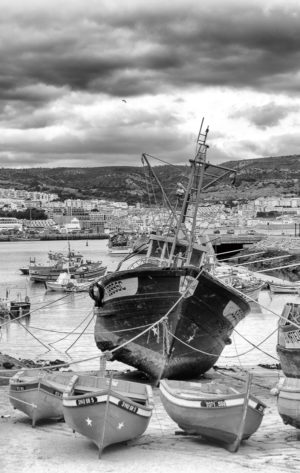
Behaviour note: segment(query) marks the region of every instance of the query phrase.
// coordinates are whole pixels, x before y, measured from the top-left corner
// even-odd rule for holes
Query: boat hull
[[[290,378],[286,377],[280,389],[277,403],[278,411],[284,423],[292,426],[296,428],[300,429],[300,379]]]
[[[20,301],[11,301],[10,304],[10,309],[9,311],[11,316],[14,317],[19,317],[23,316],[30,315],[30,310],[31,306],[30,302]]]
[[[272,293],[281,294],[297,294],[300,290],[300,285],[298,284],[277,284],[270,282],[269,281],[269,286],[270,290]]]
[[[62,396],[64,390],[70,381],[72,374],[62,373],[58,377],[57,373],[54,377],[51,373],[40,372],[40,376],[37,371],[29,376],[23,375],[21,371],[11,378],[9,384],[9,398],[10,402],[14,408],[19,410],[29,416],[32,421],[33,427],[37,421],[48,419],[59,419],[63,418]]]
[[[109,248],[108,253],[112,256],[125,255],[133,252],[131,247],[126,248],[122,247],[118,248],[114,247],[113,248]]]
[[[114,358],[145,372],[152,378],[157,379],[161,377],[184,379],[199,375],[212,367],[217,360],[226,344],[230,343],[230,336],[234,327],[246,314],[250,309],[249,304],[233,289],[227,287],[204,271],[200,274],[193,268],[171,269],[149,268],[122,271],[105,276],[101,282],[101,286],[91,286],[90,294],[95,300],[95,314],[97,315],[95,327],[95,342],[101,351],[116,349],[113,354]],[[160,320],[165,315],[165,322],[147,331],[144,331]],[[101,301],[95,295],[95,290],[102,290],[104,296]]]
[[[81,282],[87,281],[90,279],[95,279],[104,275],[107,268],[102,266],[84,270],[80,270],[78,267],[76,270],[70,268],[69,272],[76,281]],[[34,271],[30,271],[30,279],[35,282],[46,282],[48,281],[55,282],[63,270],[60,269],[56,270],[57,269],[52,269],[51,271],[47,270],[47,271],[42,270]]]
[[[278,323],[278,343],[276,348],[279,356],[283,373],[290,378],[300,378],[300,304],[290,303],[286,303],[281,314],[281,318]]]
[[[281,364],[281,368],[285,376],[292,378],[300,378],[300,348],[287,348],[277,344],[277,352],[279,356]]]
[[[208,393],[202,393],[201,396],[191,395],[184,396],[175,394],[173,390],[169,388],[165,380],[162,380],[160,384],[160,396],[165,409],[168,414],[177,425],[188,434],[200,436],[227,445],[231,445],[237,440],[243,415],[245,399],[245,395],[241,394],[230,395],[226,394],[221,394],[212,396]],[[248,402],[245,421],[242,432],[241,439],[246,439],[256,432],[262,421],[265,405],[256,398],[250,395]]]
[[[63,410],[65,420],[69,427],[88,438],[96,444],[100,452],[106,447],[113,444],[119,443],[133,439],[143,434],[148,426],[152,412],[152,408],[148,408],[135,402],[130,399],[119,394],[118,392],[106,390],[106,391],[91,392],[80,396],[65,395],[63,399]]]

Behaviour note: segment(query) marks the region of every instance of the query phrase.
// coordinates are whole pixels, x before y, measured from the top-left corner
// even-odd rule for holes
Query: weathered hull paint
[[[250,308],[246,300],[233,289],[226,286],[205,272],[200,273],[194,268],[167,269],[147,267],[109,274],[102,279],[101,286],[104,296],[100,304],[95,301],[96,322],[95,327],[95,340],[100,351],[112,350],[128,342],[165,316],[167,332],[161,323],[113,353],[113,358],[145,372],[152,378],[157,379],[161,377],[185,379],[202,374],[214,365],[226,344],[230,343],[230,336],[235,325],[249,312]],[[92,287],[89,294],[95,299]]]

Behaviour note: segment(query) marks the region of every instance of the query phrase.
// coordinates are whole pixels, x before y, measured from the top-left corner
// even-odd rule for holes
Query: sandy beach
[[[250,439],[242,443],[237,453],[231,453],[222,447],[194,437],[174,434],[179,430],[176,424],[168,417],[161,404],[158,389],[154,388],[155,407],[149,427],[143,436],[126,444],[115,445],[105,449],[99,461],[97,447],[89,440],[77,433],[73,433],[64,422],[49,421],[37,424],[36,428],[32,428],[30,419],[24,414],[12,408],[8,399],[8,386],[0,386],[0,422],[1,442],[0,471],[4,473],[18,472],[69,473],[96,472],[103,471],[111,473],[133,473],[143,471],[152,473],[161,472],[223,472],[227,467],[232,472],[264,471],[264,473],[300,471],[300,431],[290,426],[284,425],[277,411],[276,397],[270,393],[270,389],[275,386],[281,374],[279,370],[255,367],[251,369],[253,376],[252,392],[268,405],[260,428]],[[222,373],[234,383],[240,384],[239,379],[245,375],[243,371],[237,368]]]

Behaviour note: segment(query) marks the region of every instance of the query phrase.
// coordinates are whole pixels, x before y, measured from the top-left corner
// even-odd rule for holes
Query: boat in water
[[[30,314],[31,303],[28,295],[27,294],[23,300],[20,293],[13,299],[9,299],[8,294],[7,294],[5,299],[0,299],[0,317],[4,318],[5,317],[16,318],[29,316]]]
[[[244,294],[249,302],[257,302],[261,290],[264,288],[265,284],[262,280],[258,279],[252,272],[244,268],[239,267],[239,268],[226,264],[220,264],[215,266],[212,270],[212,274],[219,279],[225,283],[231,286],[239,291]]]
[[[125,232],[118,232],[118,233],[110,235],[109,237],[108,246],[108,253],[112,256],[126,255],[132,252],[132,246],[131,235]]]
[[[160,396],[165,410],[172,419],[186,434],[196,436],[215,441],[224,445],[232,452],[236,452],[242,440],[247,439],[254,434],[261,424],[266,405],[250,393],[251,381],[251,376],[248,380],[245,392],[241,393],[234,388],[218,381],[204,380],[200,382],[192,382],[162,379],[160,383]]]
[[[75,375],[70,383],[69,388],[63,393],[63,411],[65,421],[70,428],[88,438],[97,445],[100,457],[104,448],[110,445],[131,440],[143,434],[148,426],[154,406],[151,386],[146,384],[104,377],[102,378],[86,377],[83,381]]]
[[[279,282],[269,281],[269,288],[271,292],[271,293],[278,294],[296,294],[300,292],[300,282],[295,282],[285,281]]]
[[[113,358],[141,370],[155,380],[162,378],[186,379],[197,376],[208,370],[215,364],[226,345],[231,343],[230,337],[234,327],[250,312],[250,307],[244,296],[209,273],[209,260],[215,257],[213,249],[206,236],[198,236],[195,231],[201,191],[203,187],[204,172],[208,167],[219,168],[206,162],[208,128],[203,134],[201,127],[198,138],[196,155],[190,162],[190,176],[184,194],[180,193],[180,208],[170,206],[170,214],[173,219],[170,223],[170,231],[163,234],[151,234],[147,255],[136,261],[126,269],[119,267],[116,271],[104,276],[100,283],[91,285],[90,295],[95,302],[96,323],[94,332],[96,344],[100,350],[113,352]],[[233,170],[222,167],[222,172],[217,179],[231,175]],[[143,160],[148,163],[147,155],[143,154]]]
[[[75,263],[67,261],[63,261],[59,260],[54,265],[45,267],[45,266],[39,267],[41,268],[36,267],[29,271],[30,276],[30,280],[37,282],[47,282],[51,281],[55,282],[61,273],[65,272],[69,273],[72,278],[78,281],[82,282],[94,279],[104,275],[106,271],[107,267],[102,265],[102,261],[95,262],[87,261],[86,262],[82,261],[79,263]]]
[[[56,281],[51,281],[49,280],[45,282],[46,289],[50,291],[59,292],[88,292],[91,284],[99,281],[103,277],[105,270],[101,271],[102,275],[95,278],[86,278],[88,279],[81,278],[79,281],[77,277],[76,279],[76,274],[71,274],[68,272],[64,272],[60,273]]]

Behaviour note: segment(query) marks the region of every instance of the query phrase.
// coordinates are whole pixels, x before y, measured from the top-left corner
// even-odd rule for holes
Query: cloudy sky
[[[296,0],[28,0],[0,0],[0,162],[2,167],[140,165],[140,154],[146,152],[177,164],[184,164],[195,151],[195,141],[202,116],[209,127],[209,162],[218,163],[233,159],[244,159],[300,153],[300,2]]]

